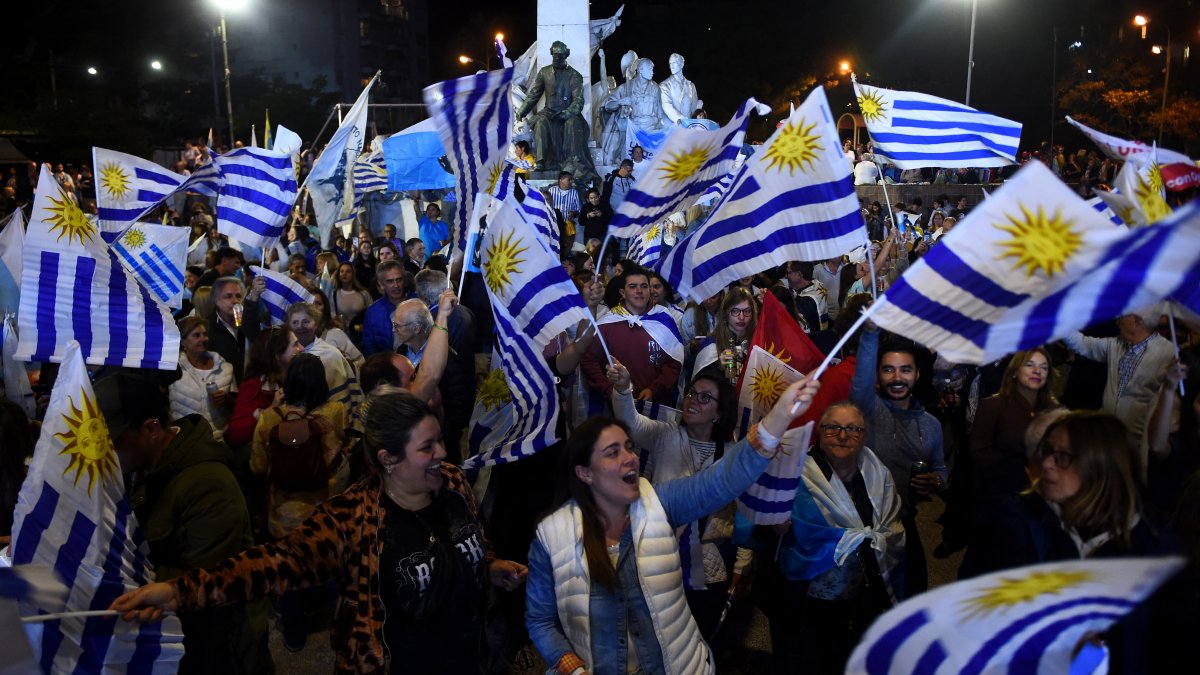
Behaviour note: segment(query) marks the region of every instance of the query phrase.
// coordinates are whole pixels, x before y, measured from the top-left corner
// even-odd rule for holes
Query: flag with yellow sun
[[[1146,225],[1163,219],[1173,211],[1165,199],[1166,192],[1159,164],[1152,159],[1140,165],[1133,162],[1126,162],[1113,182],[1113,188],[1122,194],[1128,196],[1134,208],[1127,213],[1121,214],[1129,225]]]
[[[77,341],[88,364],[175,370],[179,354],[179,334],[168,308],[151,294],[135,275],[126,270],[102,239],[96,225],[84,215],[71,196],[62,190],[47,167],[43,165],[26,236],[22,262],[22,280],[18,322],[19,340],[15,358],[24,361],[61,362],[68,341]]]
[[[1081,645],[1125,616],[1184,565],[1183,557],[1111,559],[1055,562],[1001,571],[943,586],[905,601],[878,618],[864,636],[848,662],[846,672],[873,675],[976,673],[1044,673],[1095,672],[1071,668]]]
[[[1184,236],[1184,231],[1165,233],[1158,240],[1146,241],[1142,259],[1136,258],[1127,238],[1132,231],[1114,226],[1040,163],[1030,163],[977,208],[916,263],[871,306],[873,319],[882,327],[933,348],[952,362],[982,364],[1018,350],[1037,346],[1085,326],[1161,299],[1153,295],[1177,287],[1187,270],[1196,264],[1196,246],[1173,252],[1161,246],[1172,236]],[[1113,284],[1113,275],[1129,277],[1129,284]],[[1103,264],[1107,277],[1094,276]],[[1168,263],[1169,257],[1183,257]]]
[[[142,535],[125,492],[121,469],[103,413],[87,374],[80,345],[69,341],[25,482],[20,491],[14,515],[12,554],[14,564],[38,563],[50,567],[69,589],[65,611],[105,610],[116,597],[154,579]],[[77,664],[90,672],[173,672],[183,652],[181,626],[175,616],[157,624],[130,623],[107,617],[69,617],[45,624],[40,638],[43,672],[73,672]],[[28,608],[31,614],[42,608]]]

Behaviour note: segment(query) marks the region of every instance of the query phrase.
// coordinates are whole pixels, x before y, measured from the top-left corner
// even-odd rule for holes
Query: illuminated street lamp
[[[844,60],[839,63],[839,72],[844,75],[850,73],[851,69],[851,62]]]
[[[1164,80],[1158,134],[1157,140],[1160,145],[1162,141],[1163,124],[1165,120],[1171,62],[1171,48],[1172,38],[1169,25],[1164,23],[1162,27],[1166,30],[1167,38],[1165,46],[1153,45],[1150,51],[1157,56],[1165,51]],[[1134,25],[1142,29],[1141,35],[1143,40],[1146,40],[1147,30],[1150,19],[1143,15],[1136,15],[1133,20]]]
[[[247,0],[209,0],[218,9],[219,13],[224,69],[224,79],[227,104],[227,113],[229,125],[229,143],[231,147],[234,142],[234,123],[231,93],[231,74],[229,62],[226,19],[225,15],[227,11],[237,12],[243,9],[247,5]]]
[[[153,60],[150,64],[151,69],[157,71],[161,71],[163,67],[161,61],[157,60]]]
[[[87,73],[94,76],[98,74],[98,70],[94,67],[88,67],[86,70]]]

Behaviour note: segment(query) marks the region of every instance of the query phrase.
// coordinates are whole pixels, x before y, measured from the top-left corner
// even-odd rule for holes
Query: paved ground
[[[291,653],[284,648],[280,635],[273,624],[270,645],[278,673],[282,675],[326,675],[333,671],[333,659],[327,630],[310,634],[305,649],[297,653]],[[941,526],[935,522],[944,509],[943,502],[936,500],[920,505],[918,516],[919,527],[925,542],[929,571],[930,588],[954,581],[962,558],[961,551],[944,560],[934,558],[930,553],[941,540]],[[739,663],[721,664],[718,672],[723,675],[736,675],[769,672],[771,648],[766,618],[756,610],[742,645],[745,650]],[[531,675],[545,672],[545,666],[533,650],[529,649],[518,656],[519,661],[508,672]]]

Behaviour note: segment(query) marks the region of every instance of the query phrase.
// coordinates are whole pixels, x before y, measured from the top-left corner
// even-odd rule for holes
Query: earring
[[[718,416],[714,416],[713,421],[714,422],[715,422],[719,421],[720,417]]]

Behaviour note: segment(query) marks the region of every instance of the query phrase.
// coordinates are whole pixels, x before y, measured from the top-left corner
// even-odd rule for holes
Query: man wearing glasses
[[[380,262],[376,270],[376,279],[383,295],[366,310],[363,327],[362,351],[366,358],[376,353],[394,351],[396,345],[391,324],[393,315],[397,306],[408,298],[408,290],[405,285],[405,273],[403,262],[392,260]]]

